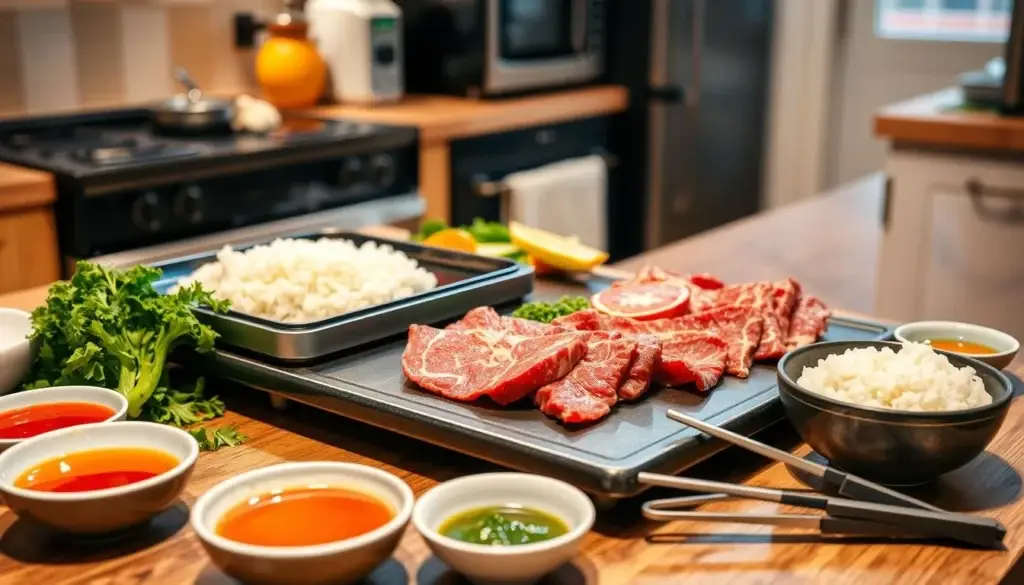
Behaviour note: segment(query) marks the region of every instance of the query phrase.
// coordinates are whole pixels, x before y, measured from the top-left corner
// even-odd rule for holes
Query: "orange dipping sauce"
[[[964,354],[977,355],[991,354],[1000,353],[995,349],[983,344],[957,339],[931,339],[927,340],[934,349]]]
[[[386,504],[374,497],[358,491],[328,486],[310,486],[277,490],[251,498],[232,508],[218,521],[215,532],[222,537],[245,544],[278,547],[318,545],[352,538],[372,531],[384,525],[394,517],[394,513]]]
[[[14,485],[21,488],[49,492],[84,492],[118,487],[135,483],[151,478],[171,470],[181,462],[175,456],[161,450],[146,448],[124,448],[118,447],[81,451],[46,460],[32,466],[15,480]]]
[[[0,412],[0,439],[19,439],[31,437],[50,431],[83,424],[102,422],[107,420],[115,414],[114,410],[102,404],[83,402],[57,402],[32,405]]]

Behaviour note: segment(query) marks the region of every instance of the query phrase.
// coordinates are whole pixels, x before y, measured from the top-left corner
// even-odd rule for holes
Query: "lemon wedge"
[[[510,222],[509,231],[513,243],[537,260],[550,267],[566,271],[577,272],[587,272],[605,262],[609,258],[607,253],[581,244],[574,238],[568,238],[515,222]]]
[[[435,233],[425,239],[422,243],[427,246],[435,247],[470,253],[476,253],[478,249],[478,245],[474,237],[468,232],[464,230],[455,228],[446,228]]]

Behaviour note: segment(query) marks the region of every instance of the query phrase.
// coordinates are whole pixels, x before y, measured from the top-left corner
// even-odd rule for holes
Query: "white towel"
[[[582,244],[602,250],[607,249],[607,170],[604,158],[598,154],[556,163],[506,176],[503,182],[508,190],[509,204],[509,219],[530,226],[566,236],[576,236]]]

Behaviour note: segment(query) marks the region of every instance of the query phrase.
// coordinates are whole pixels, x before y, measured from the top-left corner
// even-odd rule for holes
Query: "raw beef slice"
[[[681,317],[676,320],[681,330],[714,330],[727,342],[727,352],[724,371],[741,378],[747,378],[754,360],[754,354],[760,344],[764,320],[761,311],[750,306],[728,305]]]
[[[507,405],[528,395],[538,388],[563,377],[580,361],[588,349],[584,336],[576,332],[559,333],[551,335],[525,336],[507,332],[481,329],[465,330],[442,330],[427,326],[411,325],[409,331],[409,338],[402,359],[403,370],[408,378],[424,389],[454,400],[471,401],[487,396],[500,405]]]
[[[464,330],[481,329],[495,331],[503,331],[519,335],[545,335],[563,332],[561,328],[531,320],[499,315],[493,308],[485,306],[472,309],[460,320],[449,325],[446,329],[451,330]]]
[[[652,382],[654,374],[660,363],[663,349],[661,340],[656,335],[637,335],[635,338],[637,342],[637,352],[628,372],[627,377],[618,390],[618,399],[623,400],[635,400],[646,394]]]
[[[805,296],[800,298],[792,315],[787,344],[789,350],[813,343],[827,330],[827,323],[832,313],[822,301],[812,296]]]
[[[611,332],[592,332],[582,334],[587,340],[587,353],[565,377],[541,387],[535,395],[535,402],[545,414],[557,418],[566,423],[585,423],[597,421],[606,416],[617,401],[617,391],[636,355],[637,341]]]
[[[597,330],[614,331],[633,336],[648,334],[658,337],[662,342],[662,353],[660,363],[656,370],[655,379],[663,384],[676,386],[694,383],[699,391],[705,391],[716,385],[725,368],[727,343],[719,333],[694,328],[683,320],[688,317],[642,321],[621,317],[608,316],[591,309],[556,320],[555,324],[562,327],[578,326],[582,330]]]

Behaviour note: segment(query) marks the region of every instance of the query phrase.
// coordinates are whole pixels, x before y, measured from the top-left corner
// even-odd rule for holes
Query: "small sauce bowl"
[[[201,496],[192,508],[190,523],[214,564],[227,574],[244,582],[289,585],[343,584],[359,581],[391,556],[400,541],[413,510],[414,496],[410,487],[398,477],[385,471],[365,465],[335,462],[295,462],[275,465],[247,472],[221,482]],[[233,509],[251,498],[275,491],[311,485],[319,485],[345,488],[375,497],[390,508],[394,514],[390,521],[375,529],[355,537],[323,544],[300,546],[266,546],[249,544],[232,540],[218,534],[217,525]]]
[[[32,332],[30,314],[24,311],[8,308],[0,308],[0,394],[4,394],[14,389],[20,384],[30,367],[34,356],[33,345],[28,337]]]
[[[894,332],[895,339],[901,342],[923,342],[935,339],[950,339],[975,343],[987,346],[995,350],[991,353],[975,353],[961,352],[951,349],[945,349],[947,351],[983,362],[1001,370],[1011,363],[1020,349],[1020,342],[1012,336],[996,329],[968,323],[948,321],[921,321],[904,324],[896,328]]]
[[[596,514],[592,501],[582,491],[562,481],[538,475],[519,473],[489,473],[469,476],[449,481],[434,487],[418,500],[411,520],[434,554],[454,569],[478,583],[533,583],[569,561],[578,551],[583,539],[592,527]],[[511,504],[534,509],[562,520],[570,530],[565,534],[542,542],[502,546],[467,543],[444,535],[439,532],[442,525],[454,516],[473,509]]]
[[[128,402],[126,398],[118,392],[104,388],[88,386],[60,386],[19,392],[0,397],[0,417],[8,411],[40,405],[59,403],[91,403],[107,407],[113,411],[112,415],[103,422],[112,422],[125,420],[127,414]],[[0,439],[0,452],[5,451],[15,445],[35,437]]]
[[[0,492],[6,505],[20,517],[30,518],[60,533],[83,535],[107,534],[142,525],[174,504],[188,481],[199,453],[199,445],[190,434],[180,429],[156,423],[133,421],[114,424],[104,423],[87,424],[49,432],[23,441],[0,454]],[[15,482],[24,473],[42,462],[77,452],[110,448],[141,448],[162,451],[178,460],[178,464],[164,473],[127,485],[90,491],[68,492],[39,491],[16,486]]]

